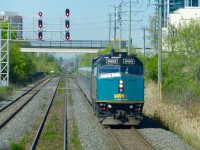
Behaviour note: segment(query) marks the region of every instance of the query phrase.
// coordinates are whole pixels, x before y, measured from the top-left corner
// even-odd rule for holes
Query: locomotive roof
[[[92,62],[93,66],[96,65],[143,65],[143,63],[139,60],[135,54],[132,54],[128,55],[127,52],[116,52],[112,50],[110,54],[102,55],[103,56],[98,56],[92,59]]]

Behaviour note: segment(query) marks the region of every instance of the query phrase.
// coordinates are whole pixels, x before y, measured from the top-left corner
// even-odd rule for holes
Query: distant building
[[[175,11],[174,13],[170,14],[169,15],[169,23],[175,27],[177,28],[181,26],[185,26],[186,25],[192,21],[196,20],[200,20],[200,7],[185,7],[187,8],[182,8]]]
[[[9,19],[8,18],[7,16],[4,16],[0,14],[0,22],[5,22]]]
[[[177,10],[181,8],[190,7],[199,7],[200,5],[200,1],[198,0],[170,0],[169,11],[169,13],[172,13]]]
[[[17,30],[17,37],[18,39],[22,39],[23,31],[22,32],[23,28],[23,20],[22,16],[19,16],[18,12],[2,11],[0,11],[0,22],[4,22],[8,21],[11,25],[11,28],[13,28]]]
[[[162,27],[166,27],[167,25],[167,19],[169,18],[169,14],[171,14],[175,12],[177,10],[181,8],[194,7],[200,7],[200,0],[161,0],[162,2]],[[157,3],[158,5],[159,1],[159,0],[155,0]]]
[[[186,8],[181,8],[177,10],[170,14],[169,15],[169,24],[173,26],[176,29],[182,26],[184,26],[192,22],[193,21],[198,21],[196,22],[200,23],[200,7],[184,7]],[[163,43],[167,43],[165,41],[170,33],[170,32],[174,32],[168,27],[164,27],[166,28],[162,28],[162,31]],[[163,51],[169,51],[168,46],[164,44],[163,47]]]

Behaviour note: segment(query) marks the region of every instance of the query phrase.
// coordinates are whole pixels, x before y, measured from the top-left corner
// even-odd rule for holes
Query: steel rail
[[[64,134],[63,141],[64,139],[63,144],[63,150],[66,150],[67,148],[67,97],[66,93],[67,95],[66,90],[66,86],[67,88],[66,81],[66,75],[65,77],[65,81],[64,96]]]
[[[114,132],[113,134],[110,127],[108,127],[108,129],[109,133],[110,133],[117,144],[120,149],[121,150],[125,150],[124,146],[122,144],[114,134]]]
[[[35,90],[35,94],[34,92],[33,95],[23,104],[16,110],[5,120],[4,119],[3,123],[0,124],[0,129],[2,129],[13,117],[14,119],[14,116],[18,114],[20,111],[20,109],[21,111],[23,107],[24,108],[33,98],[40,90]],[[31,90],[25,94],[15,101],[15,102],[24,96],[31,91],[33,90]],[[46,80],[47,80],[46,78],[45,80],[41,80],[43,81],[38,84],[36,85],[38,85],[45,81]],[[8,108],[7,104],[6,106],[2,111],[6,109],[7,108]],[[45,86],[48,82],[44,85],[42,86]],[[35,85],[34,89],[36,87]],[[10,103],[9,107],[11,105]]]
[[[21,95],[11,102],[2,108],[0,109],[0,113],[1,112],[13,104],[17,101],[24,96],[33,89],[46,80],[50,78],[50,77],[43,79],[42,81],[38,83],[34,86]]]
[[[59,84],[61,80],[61,77],[60,79],[57,86],[51,101],[49,104],[48,108],[45,114],[39,127],[33,142],[31,146],[30,150],[35,150],[36,147],[41,134],[45,123],[51,107],[57,91]]]
[[[141,134],[133,127],[132,126],[133,131],[138,137],[139,139],[140,137],[140,141],[141,139],[143,143],[146,143],[144,144],[150,148],[150,149],[155,150],[157,149],[153,147]]]

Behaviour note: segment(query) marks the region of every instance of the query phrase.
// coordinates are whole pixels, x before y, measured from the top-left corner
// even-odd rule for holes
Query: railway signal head
[[[38,27],[41,28],[42,28],[43,24],[42,20],[38,20]]]
[[[42,12],[39,12],[38,14],[41,18],[42,16]]]
[[[66,15],[68,18],[70,14],[70,10],[68,9],[66,9]]]
[[[41,40],[42,40],[43,37],[42,32],[43,31],[39,31],[38,34],[38,39]]]
[[[67,29],[70,27],[70,23],[69,20],[65,20],[65,25]]]
[[[70,34],[67,30],[66,35],[66,40],[69,40],[70,38]]]

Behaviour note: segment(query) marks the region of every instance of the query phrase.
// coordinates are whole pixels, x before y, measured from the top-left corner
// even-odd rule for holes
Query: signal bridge
[[[45,52],[56,53],[60,52],[73,53],[96,53],[100,50],[105,48],[111,44],[113,43],[111,41],[101,40],[69,40],[69,36],[65,37],[65,31],[61,30],[53,31],[42,30],[42,34],[40,30],[13,30],[7,29],[9,30],[4,30],[0,28],[0,86],[8,86],[9,82],[9,61],[10,43],[13,42],[19,42],[21,43],[20,50],[23,52]],[[122,41],[121,48],[126,48],[128,44],[128,41]],[[112,45],[119,45],[120,42],[115,42],[117,43]],[[6,34],[6,39],[2,37],[2,32],[5,37]],[[21,33],[22,35],[18,35],[18,37],[16,33]],[[57,37],[57,39],[54,38]],[[20,37],[22,38],[17,38]]]
[[[54,53],[52,52],[60,53],[58,52],[76,53],[96,53],[100,50],[105,48],[111,43],[110,41],[102,40],[77,40],[59,41],[47,41],[43,40],[45,41],[31,41],[29,45],[21,43],[21,51],[24,52],[49,52]],[[126,48],[128,41],[123,41],[124,45],[123,48]]]

